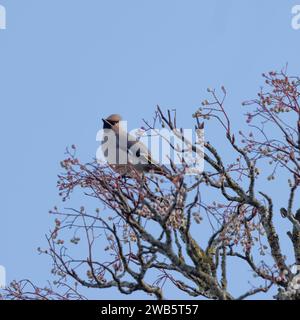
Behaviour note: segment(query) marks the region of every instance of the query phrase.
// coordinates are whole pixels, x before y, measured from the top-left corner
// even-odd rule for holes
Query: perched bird
[[[113,114],[105,119],[102,119],[103,123],[104,134],[108,137],[102,144],[102,149],[109,165],[119,174],[126,177],[132,177],[138,174],[152,172],[169,178],[171,175],[170,171],[164,166],[159,164],[158,162],[154,160],[145,144],[144,144],[135,137],[131,135],[122,127],[121,123],[122,119],[120,115],[116,114]]]

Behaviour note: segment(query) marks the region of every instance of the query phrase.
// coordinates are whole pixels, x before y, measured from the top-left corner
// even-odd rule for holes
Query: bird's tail
[[[162,176],[167,176],[171,175],[171,172],[166,166],[162,165],[162,166],[154,164],[151,164],[151,166],[150,170],[157,174],[164,175]]]
[[[163,165],[151,164],[151,166],[150,171],[151,171],[155,174],[161,175],[163,176],[175,184],[177,184],[178,181],[178,177],[173,175],[171,171],[165,166]]]

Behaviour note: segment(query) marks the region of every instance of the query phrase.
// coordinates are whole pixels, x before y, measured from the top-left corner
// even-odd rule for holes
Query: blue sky
[[[291,9],[298,1],[280,0],[187,0],[126,0],[88,0],[84,1],[70,0],[0,0],[7,10],[7,30],[0,30],[0,104],[1,163],[0,264],[6,267],[8,280],[30,278],[41,285],[45,284],[50,269],[49,260],[37,254],[36,248],[45,244],[44,235],[52,225],[53,218],[48,216],[48,210],[59,203],[56,187],[57,175],[60,171],[59,161],[63,158],[65,146],[75,143],[78,147],[80,156],[84,161],[94,157],[98,145],[95,139],[102,117],[111,113],[121,113],[125,118],[130,119],[129,126],[139,127],[142,118],[151,118],[157,103],[165,108],[176,108],[183,127],[189,127],[191,120],[190,116],[207,96],[206,88],[225,85],[229,95],[228,106],[237,125],[243,127],[241,101],[254,97],[262,81],[261,72],[282,68],[289,62],[289,72],[300,75],[300,32],[291,28]],[[101,294],[101,298],[120,297],[116,292],[107,290]],[[215,130],[209,138],[213,140],[219,134]]]

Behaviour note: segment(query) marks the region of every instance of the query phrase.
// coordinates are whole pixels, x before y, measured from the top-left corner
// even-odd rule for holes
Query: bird
[[[122,127],[122,117],[118,114],[112,114],[104,119],[102,117],[104,134],[109,137],[102,143],[102,151],[103,151],[108,163],[112,169],[123,177],[136,177],[138,175],[146,173],[152,173],[164,176],[171,179],[171,172],[164,166],[159,164],[152,156],[146,145],[130,134]],[[111,139],[111,141],[107,140]]]

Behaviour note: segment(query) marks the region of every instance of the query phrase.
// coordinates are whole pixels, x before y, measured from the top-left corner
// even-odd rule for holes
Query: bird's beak
[[[103,123],[106,124],[110,124],[107,120],[102,118]]]
[[[102,118],[103,124],[103,129],[111,129],[111,127],[112,127],[110,122],[105,119]]]

